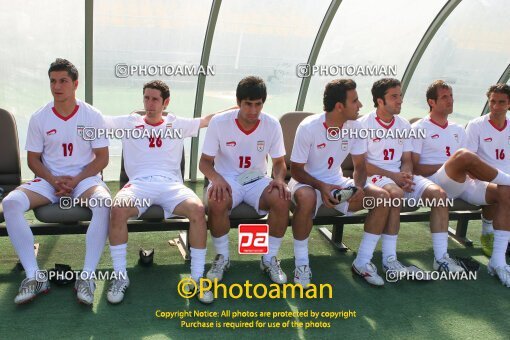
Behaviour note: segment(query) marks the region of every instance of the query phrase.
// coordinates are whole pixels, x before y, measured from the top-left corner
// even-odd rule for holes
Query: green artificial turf
[[[353,252],[341,253],[333,250],[316,229],[312,232],[309,245],[313,282],[317,284],[332,284],[334,297],[313,300],[296,298],[278,299],[219,299],[209,306],[202,305],[195,299],[187,300],[178,295],[176,289],[178,281],[189,274],[189,262],[184,262],[176,247],[169,246],[168,240],[177,236],[177,232],[133,233],[129,239],[127,264],[131,285],[123,302],[115,307],[106,301],[107,282],[98,281],[93,308],[78,304],[72,286],[60,287],[53,285],[50,293],[39,297],[27,305],[17,306],[12,302],[24,274],[17,267],[17,257],[8,237],[0,238],[0,339],[34,338],[123,339],[149,338],[190,339],[247,339],[267,337],[286,339],[390,338],[491,339],[508,339],[509,333],[510,291],[486,273],[487,259],[481,252],[479,238],[481,221],[470,221],[468,235],[474,242],[474,248],[467,248],[449,241],[450,255],[472,256],[482,264],[476,281],[397,282],[380,288],[372,287],[351,274],[350,267],[355,256]],[[266,312],[291,311],[356,311],[356,317],[332,320],[320,317],[312,321],[329,323],[329,328],[283,328],[281,323],[289,320],[306,324],[311,318],[286,317],[280,318],[185,317],[186,321],[250,322],[258,320],[267,324],[280,322],[280,328],[228,329],[224,328],[204,329],[182,328],[179,319],[162,319],[155,316],[157,310],[170,312],[181,311],[235,311]],[[82,269],[85,248],[85,235],[66,235],[62,236],[37,236],[36,240],[40,245],[38,261],[41,268],[51,268],[56,263],[67,263],[74,269]],[[425,269],[432,269],[431,237],[426,223],[402,223],[398,246],[399,258],[405,264],[414,264]],[[237,229],[230,233],[231,270],[226,274],[224,283],[228,285],[245,282],[270,284],[268,280],[260,271],[258,255],[237,255]],[[291,282],[294,268],[291,231],[289,227],[279,255],[283,269]],[[345,243],[355,250],[359,244],[363,229],[360,224],[345,227]],[[137,264],[139,247],[155,248],[154,264],[150,267],[142,267]],[[107,246],[97,269],[110,270],[112,266]],[[381,253],[379,244],[373,260],[381,272]],[[213,246],[208,240],[207,269],[214,256]],[[118,183],[108,183],[115,193],[118,189]],[[200,192],[200,183],[195,189]]]

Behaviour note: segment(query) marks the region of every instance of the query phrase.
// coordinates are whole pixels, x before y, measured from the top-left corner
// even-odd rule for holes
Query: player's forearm
[[[377,175],[384,176],[390,178],[392,178],[393,174],[393,172],[383,169],[377,166],[367,162],[366,165],[366,176],[370,176]]]
[[[320,190],[320,187],[325,183],[315,178],[306,172],[304,169],[300,168],[296,168],[291,165],[291,175],[296,181],[300,183],[309,185],[313,187],[315,189]]]
[[[287,173],[287,169],[285,163],[279,163],[277,164],[273,164],[273,176],[275,180],[279,180],[284,181]]]
[[[419,164],[414,166],[414,172],[416,175],[420,175],[426,177],[427,177],[432,175],[440,169],[441,165],[431,165]]]
[[[401,172],[403,172],[411,174],[413,173],[413,166],[412,161],[403,161],[401,167]]]
[[[45,180],[50,184],[54,182],[54,177],[50,171],[46,168],[42,162],[39,157],[34,157],[28,156],[27,158],[28,166],[36,176]]]
[[[107,151],[106,155],[102,154],[98,156],[97,154],[95,158],[92,162],[91,162],[76,176],[77,182],[79,182],[86,178],[90,177],[95,176],[99,173],[107,166],[109,161],[109,156]]]
[[[214,182],[218,180],[218,178],[222,178],[222,177],[219,173],[218,174],[214,168],[213,162],[205,159],[201,158],[199,162],[199,169],[204,175],[207,178],[212,182]]]
[[[353,177],[355,184],[357,187],[364,188],[367,178],[367,173],[366,166],[360,166],[354,168]]]

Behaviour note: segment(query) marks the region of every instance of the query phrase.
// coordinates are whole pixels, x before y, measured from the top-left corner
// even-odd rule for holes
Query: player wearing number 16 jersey
[[[459,126],[448,121],[448,115],[453,112],[453,97],[451,87],[442,80],[437,80],[429,86],[426,96],[430,111],[429,116],[413,124],[413,128],[425,129],[427,136],[423,139],[417,138],[413,140],[413,163],[415,173],[427,177],[446,191],[449,198],[461,198],[469,203],[477,205],[497,204],[494,220],[494,228],[500,230],[510,230],[510,186],[510,175],[489,165],[472,152],[466,149],[466,135],[464,130]],[[501,270],[500,279],[505,285],[510,286],[510,274],[505,270]],[[493,264],[494,268],[505,268],[503,252],[503,261],[498,257]],[[447,243],[447,232],[442,235],[442,242]]]
[[[110,195],[99,174],[108,163],[108,139],[98,139],[89,142],[83,138],[84,128],[104,128],[103,117],[97,109],[77,99],[75,95],[78,84],[78,72],[75,66],[65,59],[57,59],[50,67],[48,72],[51,90],[54,100],[36,112],[31,118],[27,135],[26,147],[28,164],[36,178],[13,191],[2,201],[8,233],[15,249],[25,270],[26,276],[15,299],[15,303],[25,303],[35,298],[38,293],[50,289],[47,278],[38,276],[38,266],[33,248],[33,234],[23,215],[25,211],[50,203],[57,203],[60,197],[65,196],[92,198],[99,201],[109,199]],[[86,235],[86,249],[85,260],[82,278],[90,277],[90,273],[94,272],[102,253],[106,240],[110,208],[104,206],[91,207],[92,217]],[[93,280],[80,280],[76,281],[77,298],[82,303],[93,304],[95,285]]]
[[[355,82],[350,79],[336,79],[326,85],[323,99],[324,113],[307,117],[298,127],[295,138],[291,158],[291,171],[292,177],[289,184],[296,207],[293,217],[294,252],[296,268],[294,282],[305,287],[309,286],[311,275],[308,254],[308,240],[313,224],[313,219],[321,205],[336,209],[345,214],[349,211],[357,211],[363,209],[363,195],[379,198],[390,198],[386,191],[375,186],[366,184],[366,171],[365,164],[366,142],[355,135],[362,125],[355,120],[362,105],[358,99]],[[383,285],[384,281],[377,273],[377,269],[371,261],[376,244],[385,225],[389,209],[381,206],[370,209],[365,222],[364,233],[357,256],[351,269],[372,285]],[[347,202],[341,203],[331,195],[332,190],[345,188],[349,186],[355,186],[359,189]],[[350,153],[354,166],[353,179],[343,177],[341,164]],[[347,137],[341,131],[353,134]]]
[[[421,176],[413,176],[411,155],[412,147],[412,138],[398,138],[397,134],[411,133],[411,125],[403,118],[399,116],[401,110],[402,100],[401,85],[399,79],[385,78],[374,82],[372,89],[373,102],[377,110],[359,119],[363,127],[375,132],[367,141],[368,145],[367,162],[368,182],[382,188],[388,192],[394,202],[398,199],[428,199],[438,202],[431,209],[430,227],[432,234],[434,253],[437,260],[450,262],[449,270],[463,270],[447,258],[442,258],[447,251],[446,244],[440,242],[437,236],[448,231],[448,208],[445,203],[446,193],[431,181]],[[407,268],[398,261],[396,250],[398,233],[400,228],[400,217],[401,205],[391,207],[389,217],[381,238],[382,244],[382,263],[384,271],[407,272]]]
[[[261,78],[250,76],[241,80],[237,86],[236,95],[239,108],[216,116],[212,119],[206,134],[199,168],[211,182],[207,190],[208,206],[208,222],[217,254],[212,266],[206,276],[210,279],[222,280],[224,272],[230,267],[228,233],[230,228],[229,211],[244,201],[251,206],[260,214],[265,214],[269,211],[268,223],[270,227],[268,253],[261,258],[260,268],[269,274],[272,281],[281,284],[287,281],[276,257],[288,224],[288,217],[290,201],[290,193],[284,180],[286,172],[284,157],[285,153],[282,130],[278,120],[261,111],[267,95],[265,84]],[[274,179],[269,178],[266,173],[268,155],[272,158]]]
[[[506,116],[507,112],[510,108],[510,87],[506,84],[497,84],[490,87],[487,93],[490,111],[490,113],[470,121],[466,129],[468,140],[467,146],[469,150],[473,151],[483,160],[495,168],[510,174],[510,121]],[[487,256],[491,256],[491,260],[489,264],[489,269],[492,274],[496,273],[503,283],[505,283],[504,277],[510,276],[510,267],[506,265],[505,253],[510,235],[509,231],[497,228],[492,229],[492,220],[496,212],[497,205],[482,206],[482,232],[481,239],[482,249]],[[506,280],[507,285],[510,283]]]

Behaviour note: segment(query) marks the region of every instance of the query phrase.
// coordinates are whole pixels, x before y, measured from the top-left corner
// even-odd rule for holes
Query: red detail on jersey
[[[490,136],[489,138],[485,138],[484,141],[487,142],[492,142],[492,138]]]
[[[431,136],[432,139],[436,139],[439,138],[439,134],[435,134]]]
[[[326,147],[326,143],[320,143],[322,144],[318,144],[317,147],[318,149],[322,149]]]
[[[382,140],[379,138],[375,138],[371,140],[374,142],[379,142]]]
[[[135,128],[139,128],[143,129],[144,127],[144,125],[138,125],[136,126],[135,127]]]
[[[506,119],[504,125],[501,129],[497,127],[493,121],[489,119],[490,120],[488,120],[491,125],[497,130],[501,132],[507,127],[507,121]]]
[[[226,146],[233,147],[237,146],[236,145],[236,142],[234,141],[229,141],[231,142],[226,142]]]
[[[379,116],[376,116],[376,120],[383,128],[387,129],[391,128],[394,124],[395,122],[395,118],[393,117],[391,121],[392,122],[387,123],[382,120]]]
[[[436,122],[430,117],[430,122],[442,128],[442,129],[446,129],[448,125],[448,120],[444,125],[440,125],[440,124]]]
[[[71,118],[75,115],[79,108],[79,104],[78,106],[77,104],[72,112],[72,113],[65,117],[58,113],[54,106],[53,108],[52,106],[52,110],[55,115],[59,118],[65,121],[69,120]]]
[[[164,123],[164,120],[163,119],[159,122],[155,124],[149,123],[144,116],[144,120],[146,124],[153,126],[158,126]]]
[[[130,183],[126,184],[122,189],[125,189],[130,187],[133,185]]]
[[[52,135],[57,133],[57,130],[56,129],[52,129],[46,132],[47,135]]]
[[[236,124],[241,131],[245,134],[248,135],[255,131],[259,125],[260,123],[260,118],[257,122],[253,128],[249,130],[245,130],[240,124],[238,120],[239,119],[235,119]]]
[[[327,122],[323,122],[323,126],[327,129],[331,128],[325,123]],[[343,124],[338,128],[341,129],[342,129],[343,125]]]

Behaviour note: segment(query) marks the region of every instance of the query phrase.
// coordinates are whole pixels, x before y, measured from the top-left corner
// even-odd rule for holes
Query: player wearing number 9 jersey
[[[348,79],[336,79],[326,85],[323,99],[324,113],[307,117],[298,127],[295,138],[291,158],[291,171],[292,177],[289,184],[296,207],[293,218],[294,250],[296,268],[294,282],[305,287],[309,286],[311,275],[308,254],[308,240],[313,224],[313,218],[323,204],[328,208],[334,208],[345,214],[349,211],[357,211],[363,209],[363,195],[381,198],[390,197],[384,190],[366,183],[366,169],[365,164],[366,142],[355,135],[362,125],[355,120],[362,105],[358,98],[355,81]],[[385,207],[380,206],[370,210],[366,219],[363,238],[356,258],[351,269],[371,284],[383,285],[385,281],[377,274],[377,270],[371,261],[376,244],[385,225],[389,210]],[[345,188],[349,186],[355,186],[359,189],[347,202],[341,203],[331,195],[332,190]],[[341,164],[350,153],[354,166],[353,179],[343,177]],[[347,136],[342,132],[351,133],[353,136]]]
[[[468,139],[467,145],[468,149],[475,153],[483,160],[492,166],[508,174],[510,173],[510,123],[506,115],[510,107],[510,87],[506,84],[497,84],[490,87],[487,94],[490,112],[469,122],[466,131]],[[482,207],[482,229],[481,242],[483,252],[488,256],[493,255],[493,247],[496,248],[496,257],[501,258],[497,253],[503,253],[506,249],[505,243],[508,243],[508,233],[503,230],[493,230],[492,225],[492,221],[495,215],[497,206],[493,205]],[[509,268],[505,265],[505,270],[497,274],[501,278]],[[502,260],[495,260],[500,263],[499,268],[503,265]]]
[[[288,222],[290,199],[290,193],[285,182],[286,167],[284,158],[285,152],[281,127],[278,121],[262,111],[267,94],[265,83],[258,77],[251,76],[240,80],[236,90],[236,97],[239,108],[216,116],[212,120],[206,134],[199,168],[211,182],[207,190],[208,210],[208,222],[217,254],[211,268],[207,274],[207,278],[222,280],[224,272],[230,267],[228,239],[228,233],[230,228],[229,211],[244,202],[251,206],[261,215],[269,213],[268,221],[269,227],[268,253],[261,258],[260,268],[267,273],[272,281],[281,284],[288,280],[280,266],[277,256]],[[273,181],[266,173],[268,156],[272,157],[273,169]]]
[[[426,138],[413,140],[414,149],[412,154],[415,173],[427,177],[446,191],[449,198],[459,197],[471,204],[480,205],[497,204],[494,220],[494,229],[503,231],[503,234],[508,235],[510,230],[510,176],[502,171],[491,166],[474,153],[464,148],[466,144],[466,135],[460,126],[452,124],[448,121],[448,115],[453,112],[453,99],[452,88],[442,80],[437,80],[428,87],[426,96],[430,111],[429,117],[423,119],[413,124],[413,128],[422,128],[427,130]],[[510,273],[505,261],[505,248],[503,252],[493,253],[489,265],[491,273],[497,273],[504,286],[510,286]],[[504,235],[502,243],[508,242],[508,238]],[[447,242],[446,236],[442,242]]]
[[[99,174],[108,163],[108,140],[103,138],[90,141],[83,138],[84,128],[104,128],[103,118],[99,110],[75,98],[78,85],[78,72],[75,66],[65,59],[57,59],[50,67],[48,72],[51,90],[54,100],[36,112],[30,119],[26,145],[28,165],[37,178],[11,192],[2,202],[9,236],[25,270],[26,276],[15,299],[15,303],[25,303],[35,298],[38,293],[49,289],[49,283],[45,277],[36,277],[39,268],[33,251],[33,235],[23,215],[25,211],[50,203],[55,203],[63,196],[90,198],[105,202],[110,196],[108,191]],[[95,205],[92,209],[92,218],[86,234],[86,251],[83,272],[90,274],[95,271],[106,241],[110,207]],[[95,285],[93,280],[80,280],[76,281],[77,298],[82,303],[93,304]]]

